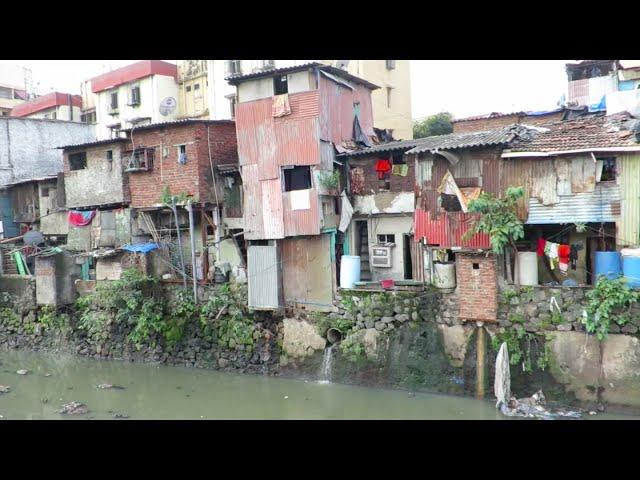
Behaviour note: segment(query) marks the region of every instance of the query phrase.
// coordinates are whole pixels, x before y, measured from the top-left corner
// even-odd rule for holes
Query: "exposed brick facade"
[[[498,308],[497,301],[497,283],[496,260],[493,255],[466,253],[456,253],[457,296],[459,300],[459,319],[465,320],[496,321]]]
[[[167,185],[173,195],[188,194],[198,203],[216,203],[209,159],[207,129],[209,127],[211,158],[213,165],[238,163],[236,134],[234,122],[201,122],[182,125],[174,125],[160,126],[133,132],[133,142],[136,148],[154,148],[153,167],[151,171],[129,172],[129,184],[131,195],[131,206],[137,208],[149,208],[159,204],[164,189]],[[179,153],[179,145],[186,145],[187,161],[185,165],[178,163]],[[124,148],[130,150],[134,147],[130,141]],[[220,184],[218,198],[222,202]],[[163,149],[168,154],[163,157]]]
[[[408,172],[406,176],[402,176],[390,174],[390,190],[379,190],[379,183],[378,174],[375,169],[376,163],[378,159],[387,159],[392,160],[390,153],[382,153],[380,154],[363,157],[354,157],[349,159],[349,163],[350,167],[362,167],[364,174],[365,184],[364,188],[365,194],[377,193],[380,191],[403,192],[409,192],[414,191],[415,177],[415,162],[411,159],[407,160],[408,168]],[[402,152],[398,152],[400,157]]]
[[[560,120],[564,112],[560,111],[549,114],[536,116],[517,113],[498,116],[491,118],[477,118],[461,119],[453,122],[453,133],[458,133],[478,131],[483,131],[497,129],[513,124],[543,125],[543,124]]]

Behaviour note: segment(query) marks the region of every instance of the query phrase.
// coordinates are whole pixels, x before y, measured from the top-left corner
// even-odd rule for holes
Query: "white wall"
[[[69,121],[80,122],[81,110],[78,106],[73,106],[73,120],[70,120],[69,109],[69,105],[59,105],[54,107],[36,112],[32,114],[26,116],[23,118],[39,118],[43,119],[45,118],[52,119],[51,115],[54,111],[56,115],[55,120],[62,120]]]
[[[133,125],[129,120],[137,118],[150,117],[150,123],[155,123],[176,120],[178,113],[177,103],[178,99],[178,85],[172,76],[154,75],[121,85],[116,88],[99,92],[96,96],[96,111],[98,140],[111,138],[111,131],[106,125],[121,122],[121,128],[129,128]],[[162,100],[171,96],[176,102],[176,108],[173,113],[163,117],[158,110]],[[140,106],[127,106],[131,88],[137,85],[140,87]],[[108,115],[111,93],[116,89],[118,93],[118,115]]]

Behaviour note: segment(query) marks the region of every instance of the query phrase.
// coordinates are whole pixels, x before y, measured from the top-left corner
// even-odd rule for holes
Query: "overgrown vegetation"
[[[599,340],[603,340],[607,338],[612,320],[619,326],[623,326],[631,320],[630,308],[633,303],[637,302],[640,298],[640,293],[630,288],[623,276],[611,280],[601,275],[595,287],[586,293],[587,303],[586,310],[587,316],[581,321],[585,326],[587,332],[596,334]]]
[[[340,183],[340,170],[333,170],[332,172],[324,171],[320,171],[318,178],[319,182],[323,188],[330,191],[339,189]]]
[[[172,195],[169,186],[165,186],[163,189],[162,194],[160,198],[160,203],[168,206],[172,206],[172,200],[174,200],[176,205],[181,204],[185,204],[189,200],[189,196],[184,192],[179,193],[181,194],[176,195]]]
[[[533,371],[533,366],[540,370],[545,370],[549,363],[550,353],[548,343],[548,338],[542,339],[540,335],[528,332],[524,328],[518,327],[506,329],[503,333],[498,333],[492,339],[492,347],[497,352],[504,341],[506,342],[509,356],[509,363],[513,366],[519,365],[522,369],[523,373],[528,373]]]
[[[253,351],[255,327],[253,320],[238,289],[230,284],[225,284],[217,291],[217,295],[211,299],[201,307],[199,318],[205,337],[215,341],[221,346],[236,349],[243,344],[248,351]]]

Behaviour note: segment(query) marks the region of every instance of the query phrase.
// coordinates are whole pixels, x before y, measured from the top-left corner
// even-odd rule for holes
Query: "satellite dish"
[[[26,245],[35,246],[44,243],[44,238],[41,232],[33,230],[24,234],[23,240]]]
[[[171,97],[167,97],[162,100],[160,104],[159,111],[161,115],[166,116],[174,112],[177,106],[176,98]]]

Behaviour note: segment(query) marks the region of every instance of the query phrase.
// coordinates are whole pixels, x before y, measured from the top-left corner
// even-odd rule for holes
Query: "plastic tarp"
[[[78,226],[85,226],[90,225],[92,221],[96,214],[96,211],[80,211],[70,210],[68,214],[68,220],[71,225]]]
[[[154,250],[159,248],[159,245],[155,243],[142,243],[138,244],[128,244],[121,247],[123,250],[136,253],[147,253]]]

